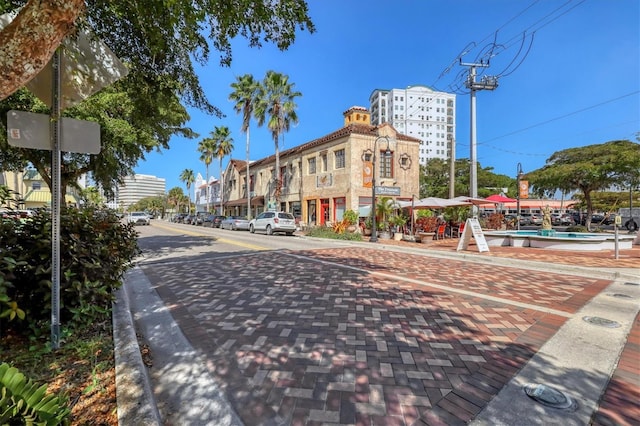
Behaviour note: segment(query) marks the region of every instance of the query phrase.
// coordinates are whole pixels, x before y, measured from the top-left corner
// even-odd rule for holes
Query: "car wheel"
[[[269,235],[273,235],[273,231],[270,225],[267,225],[266,230],[266,234]]]
[[[287,232],[286,235],[288,236],[292,236],[293,234],[293,232]]]
[[[253,225],[250,225],[250,230],[249,228],[251,234],[255,233],[255,230]]]
[[[232,224],[231,226],[231,230],[234,231],[238,230],[237,229],[235,225],[236,224]]]

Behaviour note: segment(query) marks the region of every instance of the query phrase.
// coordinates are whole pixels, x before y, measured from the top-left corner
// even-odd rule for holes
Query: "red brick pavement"
[[[289,253],[264,252],[251,256],[229,256],[211,268],[201,268],[193,275],[194,265],[188,263],[143,267],[189,340],[206,355],[209,369],[222,383],[227,396],[247,426],[271,419],[294,425],[335,424],[465,424],[476,415],[560,327],[567,318],[609,283],[605,280],[511,268],[497,268],[493,266],[430,258],[413,254],[368,249],[324,250]],[[603,399],[603,419],[611,418],[611,413],[633,416],[637,405],[615,396]],[[637,346],[629,345],[631,357],[638,355]],[[593,263],[612,261],[592,255]],[[638,391],[632,380],[624,389]]]

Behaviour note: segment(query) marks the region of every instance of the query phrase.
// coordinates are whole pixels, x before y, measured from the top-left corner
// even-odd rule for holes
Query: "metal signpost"
[[[55,52],[50,63],[33,79],[27,84],[27,88],[44,102],[51,107],[49,138],[44,137],[47,131],[41,118],[30,116],[26,112],[12,111],[7,116],[8,141],[10,145],[26,148],[51,150],[51,206],[52,210],[51,263],[52,298],[51,305],[51,340],[53,349],[58,349],[60,345],[60,236],[61,152],[100,153],[99,124],[69,119],[61,119],[61,112],[64,108],[76,104],[101,89],[125,76],[129,72],[105,44],[86,33],[80,32],[76,37],[65,39]],[[0,17],[0,29],[10,22],[12,18],[5,14]],[[68,55],[63,54],[65,50],[70,51]]]

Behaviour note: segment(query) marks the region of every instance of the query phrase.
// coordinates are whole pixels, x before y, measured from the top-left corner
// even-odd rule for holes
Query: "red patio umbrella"
[[[486,200],[495,203],[499,203],[516,202],[517,200],[497,194],[494,194],[487,197],[486,196]]]

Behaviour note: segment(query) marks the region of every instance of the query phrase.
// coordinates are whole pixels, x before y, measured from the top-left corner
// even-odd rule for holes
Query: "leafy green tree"
[[[184,169],[180,175],[179,178],[185,185],[187,189],[188,205],[188,212],[190,212],[191,199],[190,196],[190,189],[195,180],[195,176],[193,170],[189,169]],[[179,200],[176,200],[179,208]],[[208,176],[207,179],[208,181]]]
[[[420,169],[420,198],[431,196],[443,198],[449,198],[450,172],[450,162],[440,159],[429,159]],[[493,167],[482,167],[478,163],[478,196],[485,197],[495,193],[495,189],[490,188],[508,188],[507,194],[511,194],[515,195],[516,185],[516,180],[507,176],[493,173]],[[454,192],[456,196],[463,195],[469,195],[470,169],[468,159],[460,159],[455,161],[455,167]]]
[[[229,155],[232,151],[234,147],[233,144],[233,139],[230,135],[230,129],[226,126],[216,126],[211,134],[214,141],[214,152],[219,160],[219,167],[221,183],[220,194],[220,214],[224,214],[223,205],[224,183],[224,174],[222,168],[222,163],[224,156]]]
[[[91,171],[96,182],[108,197],[144,156],[153,150],[168,149],[169,137],[178,134],[189,137],[198,137],[182,125],[190,119],[183,104],[220,116],[221,112],[207,100],[194,69],[194,61],[201,65],[208,62],[211,47],[221,53],[220,65],[230,66],[232,58],[231,40],[239,36],[247,38],[251,47],[261,47],[262,43],[273,43],[282,50],[286,50],[295,40],[297,30],[314,32],[315,28],[308,15],[307,3],[301,0],[283,0],[275,2],[248,0],[195,0],[191,1],[133,0],[118,2],[71,0],[53,0],[45,2],[34,0],[9,0],[0,2],[0,13],[19,11],[13,22],[0,32],[0,75],[4,76],[0,89],[0,115],[3,122],[9,109],[47,113],[48,109],[23,91],[22,96],[16,92],[46,64],[63,38],[77,29],[88,29],[106,44],[130,71],[125,78],[65,112],[66,116],[98,122],[101,126],[102,151],[100,155],[64,154],[62,161],[61,192],[76,182],[79,175]],[[50,154],[46,151],[13,149],[6,145],[6,129],[0,129],[0,167],[6,170],[21,170],[30,162],[37,169],[50,188]]]
[[[246,74],[237,78],[236,82],[231,84],[233,91],[228,98],[234,102],[234,111],[243,117],[242,121],[241,132],[246,133],[246,183],[247,205],[247,218],[251,221],[250,168],[250,120],[253,115],[258,96],[259,84],[251,74]]]
[[[590,227],[591,217],[594,210],[592,194],[596,191],[606,190],[615,186],[623,186],[638,181],[640,172],[640,144],[627,140],[618,140],[604,143],[566,149],[555,153],[546,160],[546,165],[539,169],[526,174],[533,192],[539,196],[552,195],[558,190],[566,193],[578,191],[582,194],[587,210],[586,225]]]
[[[289,76],[269,70],[266,75],[259,90],[258,99],[255,109],[255,113],[260,127],[267,121],[267,126],[272,135],[275,147],[275,168],[274,172],[275,186],[275,195],[276,204],[279,209],[282,184],[282,177],[280,172],[279,143],[280,135],[284,132],[290,130],[291,124],[296,124],[298,121],[296,110],[297,106],[295,102],[295,98],[302,96],[301,92],[295,91],[294,88],[295,84],[289,82]]]
[[[90,186],[85,188],[79,192],[80,199],[81,199],[85,206],[89,206],[100,207],[104,205],[106,201],[104,197],[100,193],[98,189],[94,186]]]
[[[202,0],[180,1],[145,0],[109,1],[54,0],[44,2],[39,0],[7,0],[0,3],[0,14],[13,11],[19,11],[13,22],[0,32],[0,75],[4,76],[0,90],[0,101],[27,82],[42,69],[64,37],[79,29],[89,29],[111,49],[130,70],[127,79],[134,85],[141,83],[155,92],[170,92],[177,95],[188,104],[212,113],[221,113],[207,101],[194,70],[194,61],[201,65],[208,63],[211,47],[220,53],[220,63],[227,66],[231,64],[232,58],[231,40],[241,36],[247,39],[251,47],[261,47],[263,42],[274,43],[280,50],[286,50],[295,40],[297,30],[314,32],[315,28],[308,15],[308,6],[304,0],[280,0],[276,2],[260,0]],[[145,105],[150,92],[141,90],[135,103]],[[174,87],[163,86],[166,81],[176,82]]]
[[[79,178],[86,173],[91,173],[92,178],[107,198],[111,198],[125,176],[132,174],[135,166],[148,153],[156,150],[169,148],[169,137],[178,134],[188,138],[195,136],[190,129],[182,127],[189,117],[178,98],[171,94],[149,93],[148,105],[140,110],[132,98],[132,93],[145,88],[141,86],[133,87],[128,82],[118,82],[64,112],[64,116],[95,122],[100,125],[101,151],[98,155],[66,152],[61,155],[61,200],[64,197],[67,187],[74,187],[79,190],[77,183]],[[24,88],[0,102],[0,119],[2,123],[0,134],[0,168],[7,170],[22,170],[30,164],[37,170],[51,190],[51,151],[17,148],[8,145],[6,126],[7,112],[11,109],[41,113],[48,113],[47,107]]]

